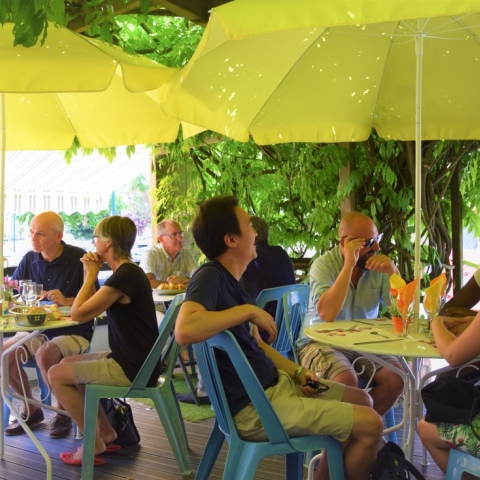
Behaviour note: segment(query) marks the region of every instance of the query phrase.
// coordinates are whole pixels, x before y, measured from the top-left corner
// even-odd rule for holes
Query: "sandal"
[[[82,466],[82,459],[80,458],[75,458],[74,456],[77,452],[78,451],[75,451],[71,452],[62,452],[60,455],[61,460],[65,463],[69,465],[78,466]],[[94,466],[100,466],[105,464],[105,460],[99,456],[98,455],[94,457]]]

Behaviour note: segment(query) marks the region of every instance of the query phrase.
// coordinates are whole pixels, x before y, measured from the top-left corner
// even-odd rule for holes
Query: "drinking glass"
[[[406,308],[400,310],[400,312],[403,322],[403,330],[402,334],[398,335],[399,336],[406,338],[412,338],[408,333],[408,321],[409,317],[413,314],[415,300],[413,299],[412,299],[410,304],[406,306]]]
[[[40,302],[43,297],[43,284],[38,284],[37,282],[36,287],[36,305],[39,306],[40,306]]]
[[[22,299],[24,299],[26,305],[29,306],[33,306],[34,303],[36,299],[37,294],[36,289],[36,284],[32,282],[28,282],[30,283],[23,283],[21,287],[21,293]]]
[[[429,307],[429,302],[425,302],[425,298],[424,297],[423,305],[424,309],[427,314],[428,318],[428,327],[427,331],[429,336],[433,336],[433,333],[431,327],[432,322],[435,317],[438,316],[444,305],[446,301],[446,295],[439,297],[435,305]]]
[[[33,281],[30,279],[22,279],[24,280],[19,280],[19,286],[18,293],[20,294],[20,298],[26,306],[27,302],[26,297],[25,298],[22,294],[22,288],[23,284],[27,283],[31,283]]]

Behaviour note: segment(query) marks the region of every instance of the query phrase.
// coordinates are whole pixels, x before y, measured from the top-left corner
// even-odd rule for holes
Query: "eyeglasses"
[[[159,236],[165,237],[169,237],[173,239],[177,237],[181,237],[185,234],[184,233],[183,231],[177,231],[179,232],[174,232],[170,234],[166,234],[162,235]]]
[[[373,238],[365,240],[365,242],[363,248],[370,248],[375,242],[378,244],[379,244],[383,236],[383,233],[382,233],[377,236]],[[344,236],[340,238],[345,238],[348,236]]]

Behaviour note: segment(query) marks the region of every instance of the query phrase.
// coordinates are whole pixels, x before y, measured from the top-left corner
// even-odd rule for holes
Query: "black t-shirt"
[[[109,356],[119,363],[128,378],[133,381],[151,350],[158,336],[158,329],[151,287],[148,279],[140,267],[131,263],[124,263],[106,280],[105,286],[114,288],[127,295],[131,301],[128,305],[116,302],[107,309],[109,345],[111,350]],[[161,363],[159,362],[149,381],[148,386],[155,386],[161,371]]]
[[[62,240],[63,250],[60,256],[51,262],[47,262],[42,258],[41,254],[30,250],[22,259],[13,274],[12,279],[16,280],[29,279],[36,283],[43,284],[44,291],[58,289],[66,297],[76,297],[83,284],[84,277],[83,270],[83,265],[80,260],[86,252],[78,247],[65,244]],[[43,333],[50,339],[63,335],[79,335],[91,341],[93,322],[84,322],[74,326],[48,330]]]
[[[217,261],[212,261],[203,265],[196,271],[187,288],[185,301],[192,301],[200,304],[210,311],[223,311],[240,305],[256,303],[244,287],[248,287],[243,279],[239,282]],[[233,334],[264,389],[268,388],[276,384],[278,380],[278,372],[272,361],[268,358],[250,333],[250,323],[246,321],[229,329]],[[228,356],[220,350],[217,354],[217,362],[229,405],[232,415],[236,414],[251,402]]]

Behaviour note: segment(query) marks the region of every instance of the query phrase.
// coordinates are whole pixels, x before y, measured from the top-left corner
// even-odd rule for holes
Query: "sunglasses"
[[[370,248],[375,242],[378,244],[379,244],[383,236],[383,233],[382,233],[377,236],[373,238],[365,240],[365,242],[363,248]],[[346,238],[346,236],[342,237],[340,238]]]

